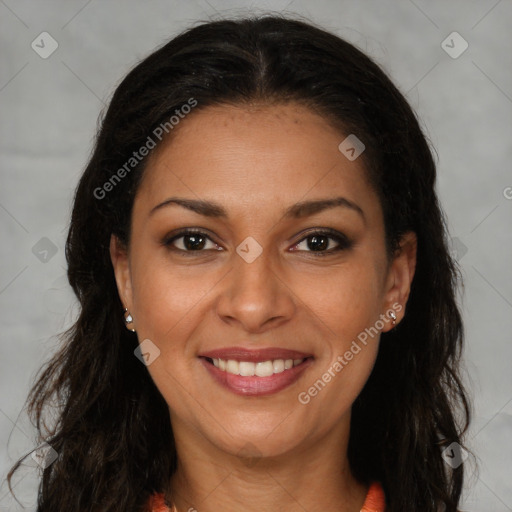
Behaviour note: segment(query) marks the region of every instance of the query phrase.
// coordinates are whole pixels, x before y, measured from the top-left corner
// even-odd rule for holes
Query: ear
[[[129,262],[128,251],[124,244],[115,235],[111,235],[110,244],[110,256],[114,271],[118,291],[121,301],[130,312],[133,304],[132,297],[131,276]]]
[[[384,305],[386,311],[394,311],[396,315],[396,325],[402,320],[405,314],[405,307],[410,294],[411,286],[415,272],[417,252],[417,237],[415,233],[411,231],[404,234],[389,266],[386,284],[386,289]],[[383,333],[390,330],[394,327],[389,321],[383,329]]]

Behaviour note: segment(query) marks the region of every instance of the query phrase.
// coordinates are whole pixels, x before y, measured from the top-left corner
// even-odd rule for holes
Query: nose
[[[217,300],[216,311],[221,320],[231,325],[237,325],[247,332],[252,333],[259,333],[279,326],[287,322],[293,317],[296,307],[293,293],[279,275],[279,271],[271,266],[270,255],[266,255],[264,250],[262,255],[249,264],[236,254],[233,257],[233,265],[231,270],[227,275]]]

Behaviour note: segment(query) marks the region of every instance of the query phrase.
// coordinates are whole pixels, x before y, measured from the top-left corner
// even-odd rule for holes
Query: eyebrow
[[[301,218],[309,216],[334,207],[344,207],[352,210],[356,212],[365,220],[365,216],[363,210],[355,203],[343,197],[330,198],[298,202],[285,210],[283,217],[288,218]],[[163,208],[172,205],[178,205],[204,216],[219,218],[228,218],[227,211],[220,205],[211,201],[188,199],[175,197],[171,197],[153,207],[148,215],[150,215]]]

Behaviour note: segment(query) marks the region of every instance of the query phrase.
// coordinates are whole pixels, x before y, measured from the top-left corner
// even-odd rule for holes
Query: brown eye
[[[314,251],[320,251],[327,250],[329,247],[330,238],[326,236],[320,235],[321,236],[315,235],[307,237],[307,246],[309,250]]]
[[[207,238],[203,236],[194,234],[195,235],[186,235],[182,237],[183,241],[182,243],[186,250],[200,250],[204,248],[206,244]]]
[[[168,246],[179,251],[188,252],[202,252],[206,250],[220,250],[219,246],[210,239],[205,233],[192,231],[186,231],[175,235],[171,238],[164,241],[164,245]]]
[[[318,231],[310,233],[299,242],[293,246],[293,251],[313,252],[322,255],[340,251],[344,249],[349,249],[352,245],[349,239],[343,234],[333,230],[329,230],[327,231]]]

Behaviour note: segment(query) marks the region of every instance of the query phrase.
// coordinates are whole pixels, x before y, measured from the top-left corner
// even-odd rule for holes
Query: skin
[[[353,478],[346,458],[351,407],[369,377],[376,358],[380,335],[374,337],[308,404],[299,403],[298,394],[308,390],[350,347],[353,340],[396,303],[397,324],[403,317],[416,262],[416,238],[412,232],[403,237],[400,251],[391,259],[386,255],[382,209],[376,194],[367,180],[361,158],[349,162],[337,148],[345,136],[315,113],[296,103],[280,105],[226,106],[209,107],[190,114],[172,134],[172,138],[152,153],[134,204],[129,249],[112,236],[111,257],[121,299],[132,315],[139,342],[149,338],[161,352],[147,369],[168,404],[177,447],[178,469],[172,480],[173,500],[180,512],[193,507],[201,512],[275,509],[286,511],[360,511],[368,489]],[[290,348],[313,354],[314,360],[297,381],[280,392],[264,397],[237,396],[214,381],[197,356],[204,351],[231,346]],[[306,243],[313,228],[332,228],[352,240],[352,246],[320,256]],[[344,197],[363,211],[340,205],[297,218],[284,216],[285,210],[299,202]],[[166,246],[163,242],[172,231],[192,227],[201,228],[211,239],[202,251],[183,252],[183,237]],[[227,218],[205,216],[175,204],[151,210],[170,197],[212,201],[226,210]],[[249,264],[235,250],[249,235],[259,243],[264,252]],[[381,330],[393,328],[389,320]],[[327,248],[337,247],[336,239]]]

